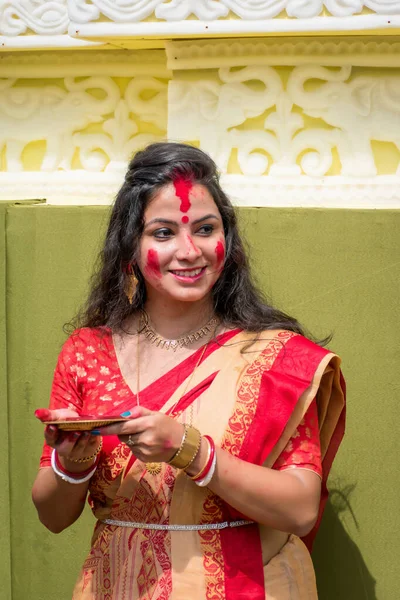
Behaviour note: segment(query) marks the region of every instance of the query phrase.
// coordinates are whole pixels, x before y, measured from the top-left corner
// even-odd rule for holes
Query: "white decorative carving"
[[[166,120],[166,84],[150,77],[139,77],[130,81],[125,92],[125,99],[121,99],[119,87],[111,77],[91,76],[79,81],[72,77],[64,77],[64,89],[58,85],[24,86],[11,79],[3,79],[0,84],[1,101],[0,106],[0,148],[6,147],[7,171],[23,171],[22,154],[25,146],[32,141],[45,140],[46,150],[41,166],[42,171],[53,171],[57,169],[71,170],[74,152],[79,149],[81,164],[88,170],[118,169],[125,166],[132,152],[159,136],[139,132],[138,124],[129,117],[131,112],[140,123],[150,123],[158,127],[162,136],[165,132]],[[89,133],[84,130],[93,123],[102,124],[104,133]],[[141,94],[149,91],[156,94],[149,100],[142,100]]]
[[[282,88],[282,83],[278,74],[271,68],[248,67],[236,72],[229,69],[219,69],[219,76],[222,84],[211,80],[191,82],[170,81],[169,93],[168,135],[173,139],[199,140],[202,148],[209,152],[217,162],[222,170],[225,172],[234,141],[229,129],[243,123],[248,119],[262,115],[266,110],[274,105]],[[245,83],[252,80],[258,80],[260,84],[260,90],[254,90]]]
[[[322,119],[331,126],[336,128],[337,146],[342,166],[342,175],[369,176],[378,174],[370,141],[374,140],[394,143],[400,152],[400,76],[359,76],[350,81],[351,67],[346,65],[338,71],[333,71],[320,66],[299,66],[294,69],[288,80],[287,89],[292,101],[303,109],[304,113],[315,118]],[[307,81],[316,79],[323,82],[318,88],[311,91],[304,91]]]
[[[172,0],[169,2],[161,5],[156,9],[155,13],[158,18],[162,19],[175,21],[187,19],[192,14],[203,20],[213,20],[227,15],[229,11],[228,6],[223,2],[212,0]]]
[[[151,15],[156,7],[165,0],[92,0],[89,2],[86,0],[68,0],[68,8],[70,19],[78,23],[85,23],[97,20],[101,14],[115,22],[125,22],[130,21],[134,22],[142,20]]]
[[[300,19],[306,19],[316,17],[326,8],[333,17],[346,17],[361,13],[364,7],[378,14],[400,15],[400,0],[368,0],[364,2],[359,0],[209,0],[93,0],[68,0],[68,8],[71,21],[78,23],[87,23],[95,21],[102,15],[117,23],[136,22],[143,20],[152,15],[159,19],[170,21],[182,21],[193,15],[203,21],[211,21],[226,17],[230,12],[242,19],[248,21],[256,21],[262,19],[271,19],[286,11],[288,16]]]
[[[316,178],[326,174],[332,166],[332,151],[336,147],[342,166],[342,174],[348,176],[370,177],[378,174],[371,144],[374,140],[395,143],[400,153],[400,76],[360,76],[349,82],[351,67],[346,65],[336,72],[317,65],[295,67],[289,77],[286,92],[277,71],[267,66],[246,67],[236,71],[219,69],[220,83],[207,79],[193,83],[174,81],[170,83],[168,135],[174,139],[199,140],[200,146],[216,160],[222,172],[226,174],[232,150],[236,148],[238,163],[244,175],[259,176],[268,173],[274,176],[297,176],[302,173]],[[305,127],[304,118],[294,110],[294,105],[301,107],[306,115],[323,121],[325,126]],[[275,109],[266,116],[263,127],[248,126],[238,129],[251,118],[261,116],[275,105]],[[312,80],[320,80],[321,84],[310,92],[304,89],[305,84]],[[245,82],[260,83],[259,90],[250,88]]]
[[[9,36],[15,36],[24,33],[29,29],[40,35],[58,35],[66,32],[68,28],[69,22],[66,0],[0,0],[0,33]]]

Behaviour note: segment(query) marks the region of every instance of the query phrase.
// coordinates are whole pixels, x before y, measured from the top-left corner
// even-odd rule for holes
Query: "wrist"
[[[69,459],[65,456],[57,455],[57,459],[63,469],[67,471],[72,474],[76,474],[78,475],[87,471],[88,469],[93,468],[97,461],[97,457],[95,457],[90,461],[83,463],[78,463]]]
[[[55,474],[61,479],[70,484],[79,484],[88,482],[96,471],[99,460],[99,455],[96,459],[93,465],[92,465],[84,471],[76,472],[68,471],[62,464],[59,457],[56,449],[53,449],[51,456],[51,466]]]

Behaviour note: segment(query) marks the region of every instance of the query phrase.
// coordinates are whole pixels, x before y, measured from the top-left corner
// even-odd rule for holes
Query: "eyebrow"
[[[175,221],[167,219],[161,218],[155,218],[146,223],[145,226],[146,228],[156,223],[178,226],[180,225]],[[195,225],[202,222],[206,220],[213,219],[218,220],[217,216],[213,214],[208,214],[203,217],[200,218],[193,221],[192,224]]]

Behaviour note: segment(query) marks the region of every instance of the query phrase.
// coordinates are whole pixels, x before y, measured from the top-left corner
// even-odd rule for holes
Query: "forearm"
[[[320,497],[320,479],[316,474],[306,471],[291,470],[279,471],[251,464],[234,457],[218,447],[217,452],[217,467],[214,475],[208,487],[230,505],[250,519],[276,529],[302,536],[307,534],[311,529],[317,517]],[[204,444],[190,472],[192,476],[204,459]]]
[[[48,529],[54,533],[59,533],[76,521],[82,512],[85,504],[89,482],[75,484],[71,484],[62,480],[50,467],[41,468],[35,480],[32,492],[32,498],[40,520]]]

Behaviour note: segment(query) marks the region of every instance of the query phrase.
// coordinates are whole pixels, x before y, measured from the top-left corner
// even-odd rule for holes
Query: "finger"
[[[148,426],[147,416],[139,418],[131,419],[127,419],[121,422],[111,425],[103,427],[97,429],[92,431],[92,434],[106,436],[111,435],[115,435],[119,436],[124,435],[134,434],[143,432]]]
[[[85,455],[90,455],[98,448],[99,444],[99,437],[91,435],[90,432],[84,432],[81,436],[77,442],[75,446],[74,451],[78,451]]]
[[[143,416],[147,416],[152,414],[155,411],[152,411],[142,406],[135,405],[132,409],[131,409],[122,413],[121,412],[121,417],[134,419],[135,418],[139,418]]]
[[[44,435],[46,444],[50,445],[51,446],[55,445],[60,434],[60,431],[56,425],[47,425],[45,428]]]
[[[80,432],[64,432],[57,441],[56,446],[57,451],[60,456],[67,456],[73,452],[76,442],[80,438],[81,434]]]
[[[37,409],[34,413],[37,418],[42,421],[54,421],[61,420],[69,418],[79,417],[79,413],[72,409],[56,409],[52,410],[48,409],[42,409]]]
[[[132,449],[139,444],[139,434],[129,434],[131,435],[126,435],[118,436],[121,442],[122,442]]]

